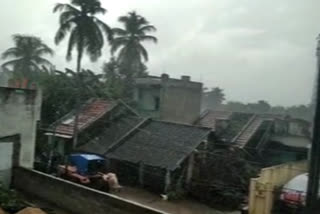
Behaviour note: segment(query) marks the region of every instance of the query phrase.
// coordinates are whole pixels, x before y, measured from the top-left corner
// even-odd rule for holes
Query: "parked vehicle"
[[[71,154],[68,158],[68,162],[64,165],[58,165],[58,176],[71,181],[85,185],[90,187],[108,192],[111,190],[115,191],[120,189],[121,187],[118,182],[117,176],[113,173],[107,172],[107,166],[106,162],[104,158],[97,155],[91,154]]]
[[[290,180],[287,184],[284,185],[281,191],[280,199],[281,203],[282,209],[291,210],[295,210],[297,214],[298,213],[302,211],[306,203],[306,196],[308,180],[308,173],[304,173],[304,174],[299,175]],[[320,188],[319,190],[319,199],[320,197]]]

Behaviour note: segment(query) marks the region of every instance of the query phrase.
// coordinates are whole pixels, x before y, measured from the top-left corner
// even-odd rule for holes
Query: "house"
[[[201,108],[202,84],[203,83],[191,81],[189,76],[183,76],[179,79],[170,78],[168,74],[162,74],[162,77],[152,76],[142,77],[135,80],[136,85],[134,95],[134,99],[136,102],[138,111],[144,116],[160,120],[191,124],[199,117]]]
[[[211,129],[215,134],[216,144],[223,144],[229,146],[233,146],[241,148],[245,148],[250,143],[261,128],[263,128],[263,124],[267,121],[267,119],[257,115],[249,113],[238,112],[218,111],[214,111],[210,110],[203,113],[200,117],[195,123],[197,125],[211,128]]]
[[[16,81],[14,86],[13,84],[9,87],[0,87],[0,118],[1,122],[0,131],[0,136],[9,136],[19,134],[21,143],[20,152],[19,165],[28,168],[33,168],[34,159],[35,153],[35,144],[36,136],[37,124],[40,119],[41,106],[42,100],[41,91],[36,89],[34,86],[28,87],[27,81]]]
[[[239,112],[215,111],[210,110],[203,113],[195,123],[197,125],[211,128],[214,134],[214,139],[213,148],[224,146],[225,147],[235,147],[240,149],[244,149],[246,154],[251,154],[250,158],[255,157],[254,160],[262,161],[267,165],[281,164],[285,162],[306,159],[307,155],[307,149],[310,142],[310,126],[309,122],[299,119],[291,118],[283,115],[263,114],[255,114]]]
[[[78,145],[73,145],[72,140],[74,136],[75,115],[75,111],[72,111],[57,121],[52,124],[47,128],[45,133],[49,138],[49,142],[53,141],[56,145],[58,152],[63,155],[70,152],[73,148],[88,142],[89,140],[94,138],[102,132],[104,128],[110,126],[112,120],[117,117],[117,115],[124,111],[130,111],[130,114],[135,114],[120,101],[113,101],[102,99],[90,99],[80,107],[78,114]]]
[[[111,130],[123,124],[123,119],[116,122],[113,127],[107,128],[100,138],[98,137],[87,144],[76,149],[83,152],[89,152],[105,156],[110,165],[110,169],[116,173],[123,184],[139,185],[152,191],[160,193],[167,192],[174,189],[179,185],[187,184],[191,180],[193,171],[193,155],[197,150],[206,140],[210,133],[210,129],[188,125],[149,119],[139,120],[125,119],[132,122],[131,129],[124,125],[123,128],[129,131],[117,140],[110,140],[105,136],[110,136]]]
[[[179,123],[156,120],[141,116],[121,101],[114,101],[99,99],[91,99],[81,106],[79,113],[79,144],[72,148],[72,143],[74,123],[74,110],[51,125],[46,131],[46,135],[55,139],[54,141],[57,145],[58,152],[63,155],[72,152],[82,152],[95,154],[103,156],[107,159],[111,170],[115,172],[122,183],[136,185],[140,185],[156,192],[166,192],[177,183],[178,177],[182,183],[188,183],[192,176],[192,158],[193,154],[202,145],[207,143],[208,136],[211,132],[210,128],[200,127]],[[155,183],[155,180],[160,181]]]
[[[274,122],[274,128],[271,136],[263,151],[261,152],[261,156],[265,161],[269,165],[275,165],[284,163],[294,161],[306,160],[308,156],[309,150],[311,143],[311,135],[309,131],[311,126],[309,122],[301,119],[292,118],[288,117],[282,118],[277,117]]]
[[[116,145],[118,141],[119,141],[124,137],[134,131],[138,126],[146,120],[141,117],[134,115],[126,114],[124,115],[120,115],[117,117],[112,119],[107,126],[105,126],[103,130],[97,135],[91,139],[86,143],[76,148],[77,151],[92,153],[103,155],[111,148]]]

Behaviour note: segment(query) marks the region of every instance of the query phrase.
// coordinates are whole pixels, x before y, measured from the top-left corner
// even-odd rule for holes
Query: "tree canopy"
[[[124,28],[114,28],[113,30],[115,37],[111,44],[111,53],[113,54],[118,53],[116,58],[121,68],[121,71],[124,75],[132,77],[139,76],[143,75],[146,69],[143,63],[148,61],[149,58],[148,53],[144,46],[143,47],[142,42],[151,41],[149,42],[157,43],[157,38],[153,36],[146,34],[148,33],[155,32],[156,28],[148,22],[145,18],[133,11],[134,12],[130,12],[125,16],[121,16],[118,21],[123,24]]]
[[[51,62],[47,59],[43,57],[47,56],[51,56],[55,53],[51,48],[44,44],[40,38],[33,36],[15,34],[12,37],[15,46],[8,49],[2,53],[2,59],[11,59],[2,64],[3,69],[11,71],[15,76],[20,78],[22,77],[26,77],[32,80],[36,80],[38,78],[39,74],[42,70],[42,66],[52,67]]]
[[[85,52],[88,55],[92,61],[96,61],[100,57],[102,53],[102,49],[105,43],[106,38],[110,41],[112,38],[112,31],[110,27],[106,24],[96,17],[96,15],[101,14],[105,14],[106,10],[102,8],[99,0],[72,0],[70,4],[64,4],[58,3],[54,8],[53,12],[60,12],[60,26],[55,36],[55,43],[58,44],[69,34],[69,38],[66,58],[71,61],[72,57],[72,52],[75,48],[78,54],[77,61],[77,71],[80,72],[81,68],[81,61]]]

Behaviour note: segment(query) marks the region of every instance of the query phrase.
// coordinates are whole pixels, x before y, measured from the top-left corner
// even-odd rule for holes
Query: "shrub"
[[[25,207],[25,205],[23,201],[17,194],[14,190],[6,190],[0,182],[0,207],[6,211],[10,213],[15,213]]]

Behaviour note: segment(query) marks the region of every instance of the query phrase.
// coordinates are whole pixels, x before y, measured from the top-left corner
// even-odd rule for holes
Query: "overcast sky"
[[[320,0],[175,0],[102,0],[103,6],[109,11],[102,19],[111,26],[118,26],[117,17],[126,13],[131,10],[135,10],[146,18],[159,29],[155,35],[160,39],[157,45],[150,44],[146,45],[150,56],[148,67],[151,74],[158,75],[164,72],[173,77],[179,77],[183,75],[190,75],[195,81],[203,81],[206,87],[220,87],[224,89],[228,100],[236,100],[246,102],[252,102],[262,99],[268,100],[272,105],[291,105],[308,103],[311,97],[316,68],[315,55],[316,38],[320,30]],[[11,35],[16,33],[37,35],[56,50],[56,55],[52,60],[60,70],[66,67],[75,68],[75,60],[68,64],[65,61],[66,46],[62,44],[57,48],[52,41],[58,26],[58,14],[52,14],[52,9],[57,0],[0,0],[0,23],[1,29],[0,52],[11,46]],[[100,72],[102,63],[110,58],[107,54],[95,63],[85,62],[85,66]],[[108,52],[107,45],[104,52]]]

